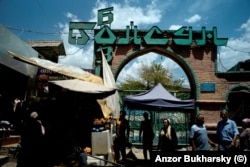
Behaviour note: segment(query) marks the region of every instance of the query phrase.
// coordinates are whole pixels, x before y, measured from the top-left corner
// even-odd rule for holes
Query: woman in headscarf
[[[163,154],[168,152],[177,151],[178,141],[175,129],[170,125],[170,120],[168,119],[164,119],[163,122],[163,127],[159,133],[159,137],[158,148]]]

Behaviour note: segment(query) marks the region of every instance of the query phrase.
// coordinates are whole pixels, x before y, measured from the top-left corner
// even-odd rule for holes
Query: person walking
[[[196,117],[195,124],[192,125],[190,132],[190,140],[192,148],[192,151],[208,151],[209,149],[209,144],[213,147],[215,147],[215,143],[210,140],[208,136],[207,130],[204,124],[205,120],[203,116],[199,114]]]
[[[20,98],[15,98],[13,102],[13,126],[16,134],[19,135],[21,134],[22,125],[23,121],[24,110],[23,106],[25,105],[23,105],[24,101],[19,99]]]
[[[139,134],[139,140],[141,143],[141,136],[144,136],[142,137],[143,151],[144,159],[146,160],[148,159],[147,154],[147,149],[149,152],[149,157],[151,160],[152,154],[152,150],[154,135],[152,124],[152,123],[151,119],[148,118],[149,116],[147,112],[145,112],[143,113],[144,121],[141,122]]]
[[[170,120],[168,119],[164,119],[163,122],[164,127],[160,130],[159,135],[158,150],[161,150],[161,153],[164,154],[170,152],[175,151],[177,150],[178,142],[178,141],[175,129],[170,125]]]
[[[223,109],[220,113],[221,120],[218,122],[217,127],[216,133],[218,138],[218,151],[230,151],[235,150],[236,146],[236,141],[239,134],[239,132],[236,124],[235,121],[232,120],[228,118],[228,114],[227,110]]]
[[[120,159],[120,152],[122,156],[122,160],[125,161],[126,155],[126,145],[128,141],[129,133],[129,121],[125,118],[126,114],[126,112],[121,110],[119,120],[116,120],[117,128],[116,133],[117,131],[116,137],[114,141],[114,146],[115,160],[117,163]]]
[[[49,164],[47,155],[46,150],[47,150],[46,143],[45,128],[43,125],[39,115],[37,111],[32,111],[29,116],[29,117],[24,120],[24,124],[21,136],[21,140],[20,144],[21,148],[20,150],[20,154],[18,158],[18,162],[17,166],[19,167],[34,166],[41,167],[48,166]]]

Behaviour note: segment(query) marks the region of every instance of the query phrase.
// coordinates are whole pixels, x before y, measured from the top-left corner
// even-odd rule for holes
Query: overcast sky
[[[7,27],[15,34],[24,41],[31,40],[54,40],[63,39],[67,56],[60,59],[60,63],[77,66],[83,68],[92,68],[93,56],[93,40],[84,46],[76,46],[68,43],[68,27],[70,21],[80,22],[97,22],[97,11],[104,8],[113,7],[114,20],[111,25],[111,29],[124,29],[132,20],[139,29],[149,29],[154,25],[163,30],[172,30],[180,28],[182,26],[192,26],[193,30],[201,30],[201,27],[206,27],[206,30],[211,30],[216,25],[219,38],[229,38],[227,46],[218,48],[219,71],[225,71],[240,61],[243,61],[250,58],[250,0],[155,0],[77,0],[27,0],[23,1],[17,0],[0,0],[0,23]],[[171,62],[167,59],[161,59],[155,54],[150,56],[146,55],[130,63],[129,68],[125,67],[122,72],[120,79],[136,70],[142,64],[142,58],[144,63],[150,63],[153,61],[159,60],[164,64],[168,63],[168,68],[171,68],[177,78],[182,77],[185,75],[175,62]]]

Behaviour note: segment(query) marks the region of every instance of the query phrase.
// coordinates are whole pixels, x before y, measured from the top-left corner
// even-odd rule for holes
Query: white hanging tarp
[[[68,80],[62,80],[48,81],[51,83],[61,87],[75,92],[79,92],[91,95],[93,95],[93,97],[102,98],[104,98],[110,95],[115,94],[113,93],[117,90],[116,89],[107,87],[103,85],[98,84],[90,82],[84,81],[77,79],[70,79]]]
[[[101,49],[102,57],[103,73],[103,81],[105,86],[110,87],[116,87],[115,80],[113,74],[109,65],[104,55],[102,50]],[[119,95],[117,91],[116,90],[115,94],[111,95],[112,96],[107,97],[107,104],[109,108],[110,106],[111,112],[112,110],[112,115],[117,118],[119,118],[120,107],[119,100]]]
[[[103,85],[104,85],[102,78],[100,77],[85,71],[77,67],[64,65],[51,62],[52,61],[36,58],[29,58],[15,53],[10,51],[8,51],[9,55],[14,58],[20,61],[36,66],[41,67],[66,76],[81,80],[98,84]],[[106,117],[112,112],[110,108],[108,107],[107,103],[106,98],[104,99],[97,99],[97,101],[99,104],[103,113],[104,117]],[[114,88],[115,90],[115,87],[108,87],[110,88]]]

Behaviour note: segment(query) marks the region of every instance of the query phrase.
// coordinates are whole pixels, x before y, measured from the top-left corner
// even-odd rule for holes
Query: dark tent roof
[[[195,108],[195,102],[193,99],[187,100],[181,100],[177,98],[170,93],[159,83],[156,86],[147,91],[146,92],[134,95],[127,95],[124,102],[126,106],[130,108],[139,109],[148,109],[146,110],[152,109],[156,110],[157,109],[162,109],[181,110],[194,110]]]

